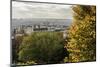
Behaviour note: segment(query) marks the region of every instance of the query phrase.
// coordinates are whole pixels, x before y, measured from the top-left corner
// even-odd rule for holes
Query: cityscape
[[[41,21],[41,22],[39,21],[40,22],[36,21],[36,22],[31,21],[31,23],[28,24],[25,24],[25,22],[28,23],[26,20],[25,22],[23,21],[23,23],[22,24],[17,24],[17,25],[16,24],[13,24],[13,28],[12,28],[12,35],[14,35],[12,36],[13,39],[13,36],[23,36],[23,34],[27,34],[27,35],[30,35],[32,32],[63,32],[64,39],[66,35],[67,30],[71,24],[71,20],[68,20],[66,25],[66,20],[63,19],[63,20],[61,20],[59,19],[58,22],[56,18],[55,20],[51,20],[51,21],[49,20],[48,21],[45,19],[45,21]],[[16,22],[15,20],[12,21],[12,23]],[[18,23],[18,20],[17,20]],[[60,21],[59,21],[60,20]],[[56,22],[57,21],[57,22]],[[33,23],[32,22],[33,22]]]

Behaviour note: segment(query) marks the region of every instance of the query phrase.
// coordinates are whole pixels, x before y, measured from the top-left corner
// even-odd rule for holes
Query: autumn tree
[[[69,38],[67,43],[66,45],[66,49],[67,49],[69,53],[68,62],[76,62],[91,61],[95,61],[96,59],[96,8],[95,6],[77,5],[79,6],[74,6],[72,7],[73,11],[73,22],[71,26],[68,34],[68,38]]]

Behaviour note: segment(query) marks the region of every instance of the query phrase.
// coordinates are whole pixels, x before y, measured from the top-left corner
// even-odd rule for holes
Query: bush
[[[63,37],[61,32],[36,32],[32,33],[30,36],[24,37],[24,38],[21,45],[20,46],[19,56],[19,60],[23,61],[27,61],[25,62],[30,61],[34,61],[39,64],[58,63],[61,61],[62,61],[66,54],[65,53],[67,52],[64,52],[64,42]]]

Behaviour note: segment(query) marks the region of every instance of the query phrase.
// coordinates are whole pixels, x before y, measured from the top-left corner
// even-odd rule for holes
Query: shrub
[[[34,61],[39,64],[58,63],[61,61],[62,61],[66,54],[65,55],[66,51],[64,54],[64,42],[63,37],[61,32],[35,32],[30,35],[31,36],[24,37],[22,44],[20,46],[19,56],[19,60],[26,61],[26,62],[29,61]]]

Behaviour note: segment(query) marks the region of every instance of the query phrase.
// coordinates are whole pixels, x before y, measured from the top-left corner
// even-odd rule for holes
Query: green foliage
[[[39,64],[43,64],[54,63],[58,63],[63,60],[64,56],[65,58],[64,52],[64,48],[63,50],[64,46],[64,42],[63,37],[61,32],[33,32],[30,36],[24,37],[22,44],[20,45],[19,60],[23,61],[27,61],[25,62],[30,61],[34,61]]]
[[[88,61],[92,61],[96,60],[96,18],[95,20],[96,16],[96,7],[94,6],[86,6],[81,5],[79,6],[75,6],[72,8],[74,12],[74,14],[73,18],[74,18],[72,26],[70,28],[68,36],[69,37],[68,44],[66,44],[66,47],[69,52],[69,62],[75,62]]]

